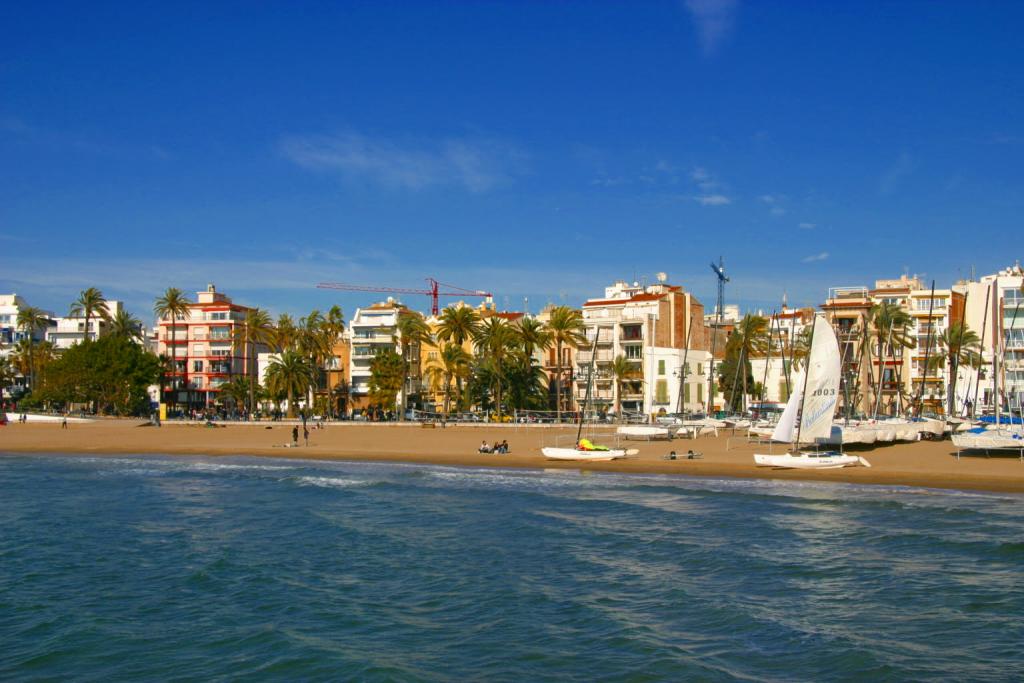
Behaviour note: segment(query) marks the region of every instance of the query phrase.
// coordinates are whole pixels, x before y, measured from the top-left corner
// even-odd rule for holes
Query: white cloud
[[[452,139],[422,144],[400,144],[388,139],[376,139],[350,132],[336,135],[288,136],[281,141],[280,150],[287,159],[305,168],[340,172],[348,180],[367,180],[389,187],[418,190],[433,186],[460,186],[472,192],[482,192],[506,181],[521,168],[524,155],[514,148],[490,140]]]
[[[696,201],[703,206],[719,206],[731,204],[732,200],[727,196],[720,194],[708,195],[695,197],[695,201]]]
[[[780,197],[776,195],[769,194],[759,195],[758,199],[762,202],[769,205],[774,205],[780,202]]]
[[[685,7],[691,14],[696,25],[699,41],[705,56],[712,56],[731,33],[735,20],[737,5],[736,0],[685,0]]]
[[[806,222],[802,222],[798,224],[799,229],[810,230],[814,229],[818,226],[814,223]]]
[[[829,252],[820,252],[820,253],[808,256],[800,260],[805,263],[810,263],[823,261],[829,258]]]
[[[786,215],[786,209],[780,206],[773,206],[770,210],[770,214],[777,216]]]

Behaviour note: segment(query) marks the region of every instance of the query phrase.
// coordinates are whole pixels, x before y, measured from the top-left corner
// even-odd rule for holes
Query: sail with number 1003
[[[841,371],[841,359],[837,339],[831,325],[821,317],[816,316],[812,325],[810,352],[807,358],[804,385],[792,394],[772,436],[773,441],[787,442],[793,445],[792,451],[783,455],[767,454],[754,454],[755,463],[760,466],[824,469],[860,464],[870,466],[864,458],[833,452],[808,452],[799,450],[800,444],[814,444],[828,439],[831,435],[833,419],[838,397]]]

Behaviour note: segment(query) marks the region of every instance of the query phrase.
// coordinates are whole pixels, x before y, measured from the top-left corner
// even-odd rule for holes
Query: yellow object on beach
[[[585,438],[579,440],[579,449],[587,451],[605,451],[609,450],[607,446],[597,445],[593,444],[590,440]]]

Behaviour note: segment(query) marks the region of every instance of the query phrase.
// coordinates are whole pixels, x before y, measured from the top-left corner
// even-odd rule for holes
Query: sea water
[[[1020,680],[1024,671],[1024,499],[1018,496],[885,487],[652,476],[586,475],[579,472],[473,469],[411,465],[228,458],[0,456],[0,680],[399,680],[575,681],[786,680]]]

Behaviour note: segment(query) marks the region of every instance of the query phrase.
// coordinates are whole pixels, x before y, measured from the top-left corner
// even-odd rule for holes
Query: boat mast
[[[931,287],[931,297],[929,303],[928,326],[928,333],[924,363],[924,371],[917,397],[915,401],[917,417],[920,417],[923,410],[923,395],[927,379],[932,337],[933,337],[933,312],[934,302],[935,280],[933,279]],[[952,297],[949,304],[952,305]]]
[[[873,419],[877,420],[879,412],[883,390],[884,367],[885,361],[884,346],[880,346],[880,352],[878,360],[880,370],[878,381],[876,388],[876,401]],[[886,345],[891,344],[891,339],[893,326],[890,323]]]
[[[798,450],[800,442],[802,426],[802,420],[806,399],[806,392],[810,371],[810,361],[812,354],[813,348],[815,324],[816,319],[812,317],[811,327],[811,331],[807,355],[805,362],[805,374],[801,396],[801,401],[800,410],[797,419],[797,438],[795,445]]]
[[[764,405],[766,397],[766,387],[768,371],[768,367],[770,362],[774,329],[776,320],[776,313],[773,309],[771,320],[769,335],[765,361],[765,370],[763,375],[762,390],[760,398],[761,406],[760,406],[762,413],[764,410]]]
[[[983,322],[981,338],[982,354],[984,350],[984,343],[987,330],[987,322],[988,318],[991,286],[986,291],[985,305],[983,311]],[[976,378],[974,392],[974,402],[976,408],[978,396],[980,380],[980,367],[976,374]],[[968,386],[967,398],[965,400],[965,409],[966,403],[971,397],[970,386]],[[961,330],[960,346],[962,348],[963,340],[963,330]],[[995,351],[993,348],[993,366],[995,363]],[[960,349],[958,348],[958,356]]]
[[[960,320],[961,326],[955,352],[950,362],[951,375],[951,383],[948,382],[947,410],[950,414],[946,418],[954,417],[956,410],[956,396],[955,392],[958,376],[960,348],[962,345],[964,329],[966,324],[966,313],[970,290],[969,287],[965,290],[964,299],[963,313]],[[952,348],[947,348],[947,354],[952,353]],[[951,315],[949,329],[953,324]],[[950,337],[950,344],[952,344],[952,338]]]
[[[686,384],[686,377],[688,370],[687,360],[690,343],[690,337],[694,316],[691,314],[686,332],[686,336],[684,353],[682,365],[680,369],[680,383],[679,392],[677,400],[677,413],[682,413],[683,401],[683,396]]]
[[[588,371],[588,378],[584,401],[583,409],[581,409],[576,440],[578,446],[582,433],[583,424],[585,417],[585,412],[590,401],[591,397],[591,388],[593,383],[597,348],[596,347],[599,340],[600,330],[600,326],[596,326],[594,339],[591,345],[591,359]],[[620,402],[620,412],[621,410],[621,400]]]

